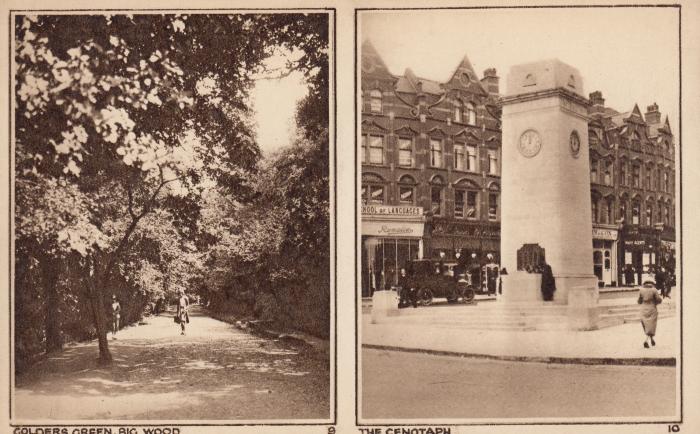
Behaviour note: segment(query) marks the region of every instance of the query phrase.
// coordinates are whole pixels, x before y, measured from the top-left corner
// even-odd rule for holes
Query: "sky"
[[[300,72],[294,72],[287,76],[279,79],[274,78],[270,79],[274,74],[267,75],[268,78],[257,80],[251,92],[251,101],[255,112],[254,119],[257,125],[257,140],[264,155],[268,155],[280,148],[291,144],[291,138],[295,129],[295,112],[298,101],[307,95],[307,85],[303,76]],[[282,66],[288,57],[294,58],[295,54],[288,53],[279,53],[266,61],[267,66],[273,68]]]
[[[672,129],[678,142],[679,71],[678,66],[678,11],[673,8],[578,8],[574,9],[492,9],[368,12],[361,13],[360,40],[369,38],[393,74],[402,74],[408,66],[419,77],[443,82],[448,80],[466,53],[480,78],[486,68],[495,67],[500,78],[500,93],[504,93],[507,74],[510,66],[545,59],[557,58],[577,68],[582,73],[585,96],[596,90],[602,91],[606,106],[622,112],[631,110],[637,102],[643,114],[647,106],[656,101],[663,116],[668,114]]]

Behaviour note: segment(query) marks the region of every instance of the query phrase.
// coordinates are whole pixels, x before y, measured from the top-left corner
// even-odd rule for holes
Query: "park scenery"
[[[14,385],[12,417],[17,421],[102,419],[213,420],[328,419],[330,415],[330,234],[329,160],[329,17],[327,13],[199,14],[173,13],[121,15],[13,15],[13,150],[14,260],[12,301]],[[255,92],[266,84],[276,85],[275,96]],[[281,125],[282,139],[261,139]],[[262,107],[271,100],[278,110],[265,117]]]

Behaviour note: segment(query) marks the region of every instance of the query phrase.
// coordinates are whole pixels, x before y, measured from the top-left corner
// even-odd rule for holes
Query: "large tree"
[[[73,241],[67,234],[77,237],[72,250],[83,254],[89,275],[88,292],[98,337],[101,363],[111,362],[106,335],[105,288],[110,288],[112,275],[131,244],[130,239],[144,219],[158,209],[170,214],[167,221],[196,239],[201,193],[215,184],[238,202],[250,200],[255,192],[250,181],[260,155],[253,133],[248,97],[254,78],[264,71],[265,60],[281,50],[298,53],[282,70],[300,69],[307,76],[314,92],[321,92],[318,76],[327,77],[328,16],[295,14],[165,15],[94,15],[16,16],[15,26],[16,98],[15,122],[16,152],[15,176],[18,183],[52,183],[56,190],[74,191],[84,208],[45,234],[41,242],[28,243],[27,257],[46,256],[48,246]],[[31,197],[18,187],[15,200],[30,205],[20,209],[16,219],[33,207]],[[65,232],[79,224],[90,229]],[[22,233],[32,239],[32,231]]]

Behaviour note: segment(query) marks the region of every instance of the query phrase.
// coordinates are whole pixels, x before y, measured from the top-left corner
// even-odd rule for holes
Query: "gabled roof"
[[[403,76],[398,77],[396,88],[397,92],[412,93],[416,93],[420,88],[423,93],[435,95],[440,95],[444,93],[444,90],[441,84],[433,80],[426,79],[417,77],[409,67],[405,71]]]
[[[369,39],[368,39],[363,42],[361,49],[361,63],[363,74],[375,75],[392,76],[383,60]]]
[[[454,85],[458,87],[466,88],[474,92],[481,93],[484,95],[488,95],[488,93],[480,81],[467,55],[465,55],[450,77],[447,83]],[[461,76],[465,75],[469,77],[469,82],[465,83]]]
[[[631,111],[621,113],[617,113],[611,116],[610,118],[613,123],[617,126],[622,126],[624,125],[624,121],[630,117],[631,115]]]

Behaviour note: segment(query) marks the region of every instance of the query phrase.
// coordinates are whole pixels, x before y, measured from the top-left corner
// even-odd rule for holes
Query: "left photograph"
[[[12,261],[9,315],[11,326],[11,420],[14,425],[90,421],[209,421],[213,424],[318,424],[333,421],[334,383],[334,197],[332,69],[333,10],[288,10],[274,11],[182,11],[125,13],[16,11],[11,13],[11,147]]]

